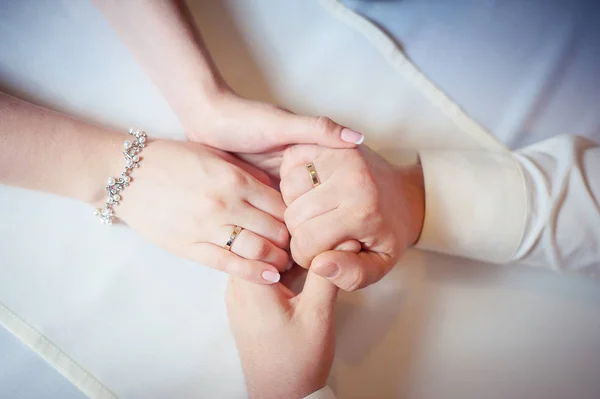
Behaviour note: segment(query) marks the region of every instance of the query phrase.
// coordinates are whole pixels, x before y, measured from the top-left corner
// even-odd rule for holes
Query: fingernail
[[[344,128],[341,133],[341,136],[340,136],[343,141],[353,143],[359,145],[363,143],[364,139],[364,135],[358,132],[352,130],[348,128]]]
[[[338,273],[339,272],[339,268],[336,264],[332,263],[327,263],[322,265],[318,266],[314,272],[322,277],[331,278],[335,277]]]
[[[270,271],[264,271],[262,274],[262,278],[267,281],[273,283],[277,283],[280,279],[280,274],[276,272]]]
[[[289,271],[293,266],[294,262],[293,260],[290,260],[287,265],[285,271]]]

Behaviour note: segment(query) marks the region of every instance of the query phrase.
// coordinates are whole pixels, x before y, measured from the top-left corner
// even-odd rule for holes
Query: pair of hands
[[[316,146],[293,146],[285,152],[281,170],[281,193],[287,205],[284,218],[291,235],[291,253],[300,266],[310,267],[302,292],[296,295],[281,283],[263,287],[231,276],[226,298],[230,322],[244,371],[250,398],[304,398],[325,386],[332,366],[335,349],[334,318],[338,286],[347,290],[361,288],[379,280],[388,272],[405,249],[416,241],[421,230],[424,211],[423,177],[419,167],[396,169],[369,150],[334,150]],[[311,161],[320,175],[321,184],[314,188],[304,165]]]
[[[378,281],[391,269],[404,250],[417,240],[424,215],[420,168],[397,169],[366,148],[356,149],[363,136],[324,118],[302,117],[268,104],[253,102],[227,92],[218,99],[202,118],[204,125],[187,133],[192,142],[151,141],[144,150],[142,164],[132,176],[134,180],[118,210],[121,219],[152,241],[180,256],[226,272],[232,276],[227,295],[228,310],[251,396],[264,397],[302,397],[324,386],[333,360],[333,313],[338,288],[354,290]],[[292,264],[288,251],[298,264],[310,270],[303,292],[297,296],[279,282],[280,274]],[[305,165],[308,161],[314,163],[322,184],[313,188]],[[228,252],[222,247],[237,224],[244,228]],[[279,174],[281,194],[276,188]]]
[[[405,195],[397,194],[402,178],[394,168],[369,151],[352,149],[363,137],[325,118],[302,117],[268,104],[248,101],[228,91],[214,101],[204,116],[205,125],[187,134],[193,142],[151,141],[144,150],[142,164],[132,176],[134,182],[125,194],[117,215],[133,228],[152,241],[178,255],[255,283],[271,284],[279,281],[279,274],[289,268],[290,232],[292,257],[306,269],[315,257],[314,271],[329,277],[332,268],[339,267],[340,271],[331,281],[345,290],[357,289],[376,281],[386,273],[403,251],[417,237],[407,237],[402,226],[413,219],[405,213]],[[305,162],[314,162],[323,184],[312,191]],[[228,252],[223,248],[236,224],[244,228]],[[343,243],[342,248],[353,252],[325,252]],[[274,174],[283,176],[280,195]],[[317,145],[288,146],[295,143],[313,143]]]
[[[298,143],[311,143],[340,148],[354,148],[362,136],[325,118],[298,116],[269,104],[246,100],[229,91],[224,91],[204,108],[199,118],[204,123],[186,128],[192,142],[184,143],[159,140],[151,141],[144,150],[142,163],[132,176],[134,182],[124,195],[124,200],[117,211],[119,217],[150,240],[178,255],[256,283],[270,284],[279,280],[279,273],[287,269],[290,263],[288,252],[290,236],[284,222],[285,203],[276,187],[283,151],[288,145]],[[244,228],[229,252],[223,248],[236,224]]]

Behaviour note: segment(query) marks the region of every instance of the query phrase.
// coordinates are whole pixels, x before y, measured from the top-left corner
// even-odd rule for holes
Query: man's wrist
[[[423,228],[425,213],[425,189],[423,171],[420,163],[415,165],[399,167],[396,171],[396,177],[397,197],[399,202],[399,206],[405,208],[408,214],[407,225],[403,225],[407,228],[407,241],[411,247],[418,242]]]

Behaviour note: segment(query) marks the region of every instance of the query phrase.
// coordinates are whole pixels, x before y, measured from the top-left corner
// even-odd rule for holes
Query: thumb
[[[333,250],[324,252],[316,256],[311,263],[310,271],[316,274],[326,277],[329,281],[345,291],[354,291],[367,286],[378,281],[393,267],[394,263],[390,256],[376,252],[366,251],[362,251],[358,253],[346,251],[337,251]]]
[[[281,144],[317,144],[321,146],[332,148],[353,148],[361,144],[364,140],[364,135],[360,133],[345,127],[324,116],[315,117],[313,116],[299,116],[292,113],[282,110],[280,116],[279,135],[283,135]]]
[[[316,274],[309,271],[302,291],[300,295],[299,306],[312,311],[316,309],[325,319],[334,313],[334,307],[339,289],[333,284],[326,279]]]
[[[348,240],[338,245],[334,248],[334,250],[339,251],[346,251],[358,253],[361,251],[362,247],[361,243],[359,241],[355,240]]]

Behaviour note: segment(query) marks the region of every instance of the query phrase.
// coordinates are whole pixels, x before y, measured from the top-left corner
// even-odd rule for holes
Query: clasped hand
[[[284,152],[281,170],[281,192],[287,207],[283,217],[292,238],[290,247],[293,258],[302,266],[310,269],[302,292],[298,296],[282,284],[261,286],[231,277],[226,296],[229,317],[251,398],[303,398],[325,386],[333,362],[334,348],[334,310],[338,287],[348,290],[358,289],[379,280],[388,272],[405,249],[417,240],[424,212],[422,178],[420,167],[395,168],[368,149],[329,149],[312,145],[296,145]],[[315,187],[306,167],[307,162],[314,165],[321,183]]]

